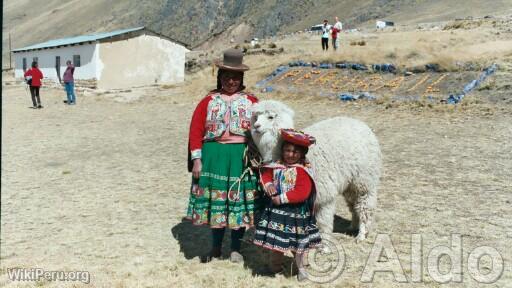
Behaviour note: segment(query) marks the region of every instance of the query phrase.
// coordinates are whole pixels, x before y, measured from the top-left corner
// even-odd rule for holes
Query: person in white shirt
[[[328,24],[328,20],[324,20],[323,23],[324,21],[322,28],[322,50],[328,50],[329,35],[331,31],[331,25]]]
[[[334,27],[341,31],[342,29],[342,23],[340,22],[338,17],[335,17],[335,21],[336,21],[334,25]]]

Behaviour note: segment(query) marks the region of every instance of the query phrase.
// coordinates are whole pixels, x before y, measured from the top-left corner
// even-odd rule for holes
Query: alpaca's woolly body
[[[317,189],[316,203],[318,208],[316,216],[320,229],[324,232],[332,232],[335,212],[336,196],[342,194],[352,214],[352,228],[360,230],[356,240],[364,240],[368,234],[377,202],[377,192],[381,171],[381,156],[379,144],[377,138],[368,126],[359,120],[345,117],[335,117],[314,124],[304,129],[305,132],[315,137],[317,141],[310,149],[307,158],[312,164],[316,174],[315,180]],[[262,101],[253,108],[251,135],[265,161],[276,160],[280,158],[281,141],[279,135],[279,128],[293,128],[293,111],[281,102],[273,101]]]

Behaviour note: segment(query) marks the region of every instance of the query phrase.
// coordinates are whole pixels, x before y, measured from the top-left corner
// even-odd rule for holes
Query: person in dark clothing
[[[24,76],[30,88],[31,95],[33,106],[34,109],[38,108],[39,109],[44,107],[41,105],[40,94],[40,88],[42,84],[43,74],[38,68],[38,64],[35,60],[32,64],[31,69],[27,70],[24,74]]]

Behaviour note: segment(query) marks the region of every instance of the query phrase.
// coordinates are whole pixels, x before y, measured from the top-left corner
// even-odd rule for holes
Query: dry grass
[[[456,62],[471,62],[478,63],[484,66],[500,59],[511,53],[512,41],[512,35],[502,33],[497,35],[499,28],[485,28],[466,30],[442,31],[437,30],[415,31],[408,30],[396,32],[375,32],[369,31],[363,34],[358,33],[348,34],[344,33],[340,34],[341,47],[337,52],[331,50],[322,54],[319,36],[300,35],[281,41],[289,59],[306,59],[310,61],[327,61],[334,62],[346,60],[369,64],[391,62],[402,67],[409,67],[435,63],[450,71],[457,69]],[[363,46],[350,46],[350,43],[358,43],[362,37],[367,44]]]

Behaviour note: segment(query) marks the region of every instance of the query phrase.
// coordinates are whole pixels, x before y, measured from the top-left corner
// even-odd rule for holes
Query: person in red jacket
[[[201,100],[193,113],[189,133],[189,172],[192,172],[193,183],[190,193],[188,209],[186,218],[190,219],[195,225],[209,225],[212,232],[212,248],[209,254],[201,257],[202,262],[208,262],[213,258],[219,258],[221,254],[221,247],[226,227],[231,229],[231,248],[230,261],[235,262],[243,262],[243,257],[240,253],[240,244],[246,228],[252,227],[254,223],[255,204],[257,196],[258,180],[256,176],[248,172],[243,160],[247,142],[246,136],[250,127],[251,112],[250,107],[259,100],[250,93],[244,91],[243,79],[244,73],[250,68],[243,64],[243,53],[237,49],[230,49],[225,51],[223,60],[214,62],[218,68],[217,81],[217,89],[210,91],[208,95]]]
[[[32,62],[31,69],[27,70],[24,74],[24,76],[28,83],[30,87],[31,96],[34,109],[39,108],[39,109],[44,107],[41,105],[40,94],[40,88],[42,84],[41,80],[43,79],[43,74],[38,68],[38,64],[36,61]]]
[[[253,242],[255,244],[274,251],[271,258],[271,271],[276,273],[282,270],[283,252],[290,251],[295,255],[296,264],[299,269],[298,280],[302,281],[307,277],[302,264],[303,255],[310,249],[320,245],[321,239],[314,215],[313,207],[315,195],[315,188],[312,169],[305,157],[309,146],[315,142],[314,137],[292,129],[281,129],[281,135],[283,142],[281,160],[263,166],[260,179],[267,198],[267,203],[264,211],[257,224]]]
[[[334,50],[336,51],[339,45],[338,45],[339,43],[337,37],[338,39],[338,33],[342,30],[338,30],[334,25],[331,31],[332,45]]]

